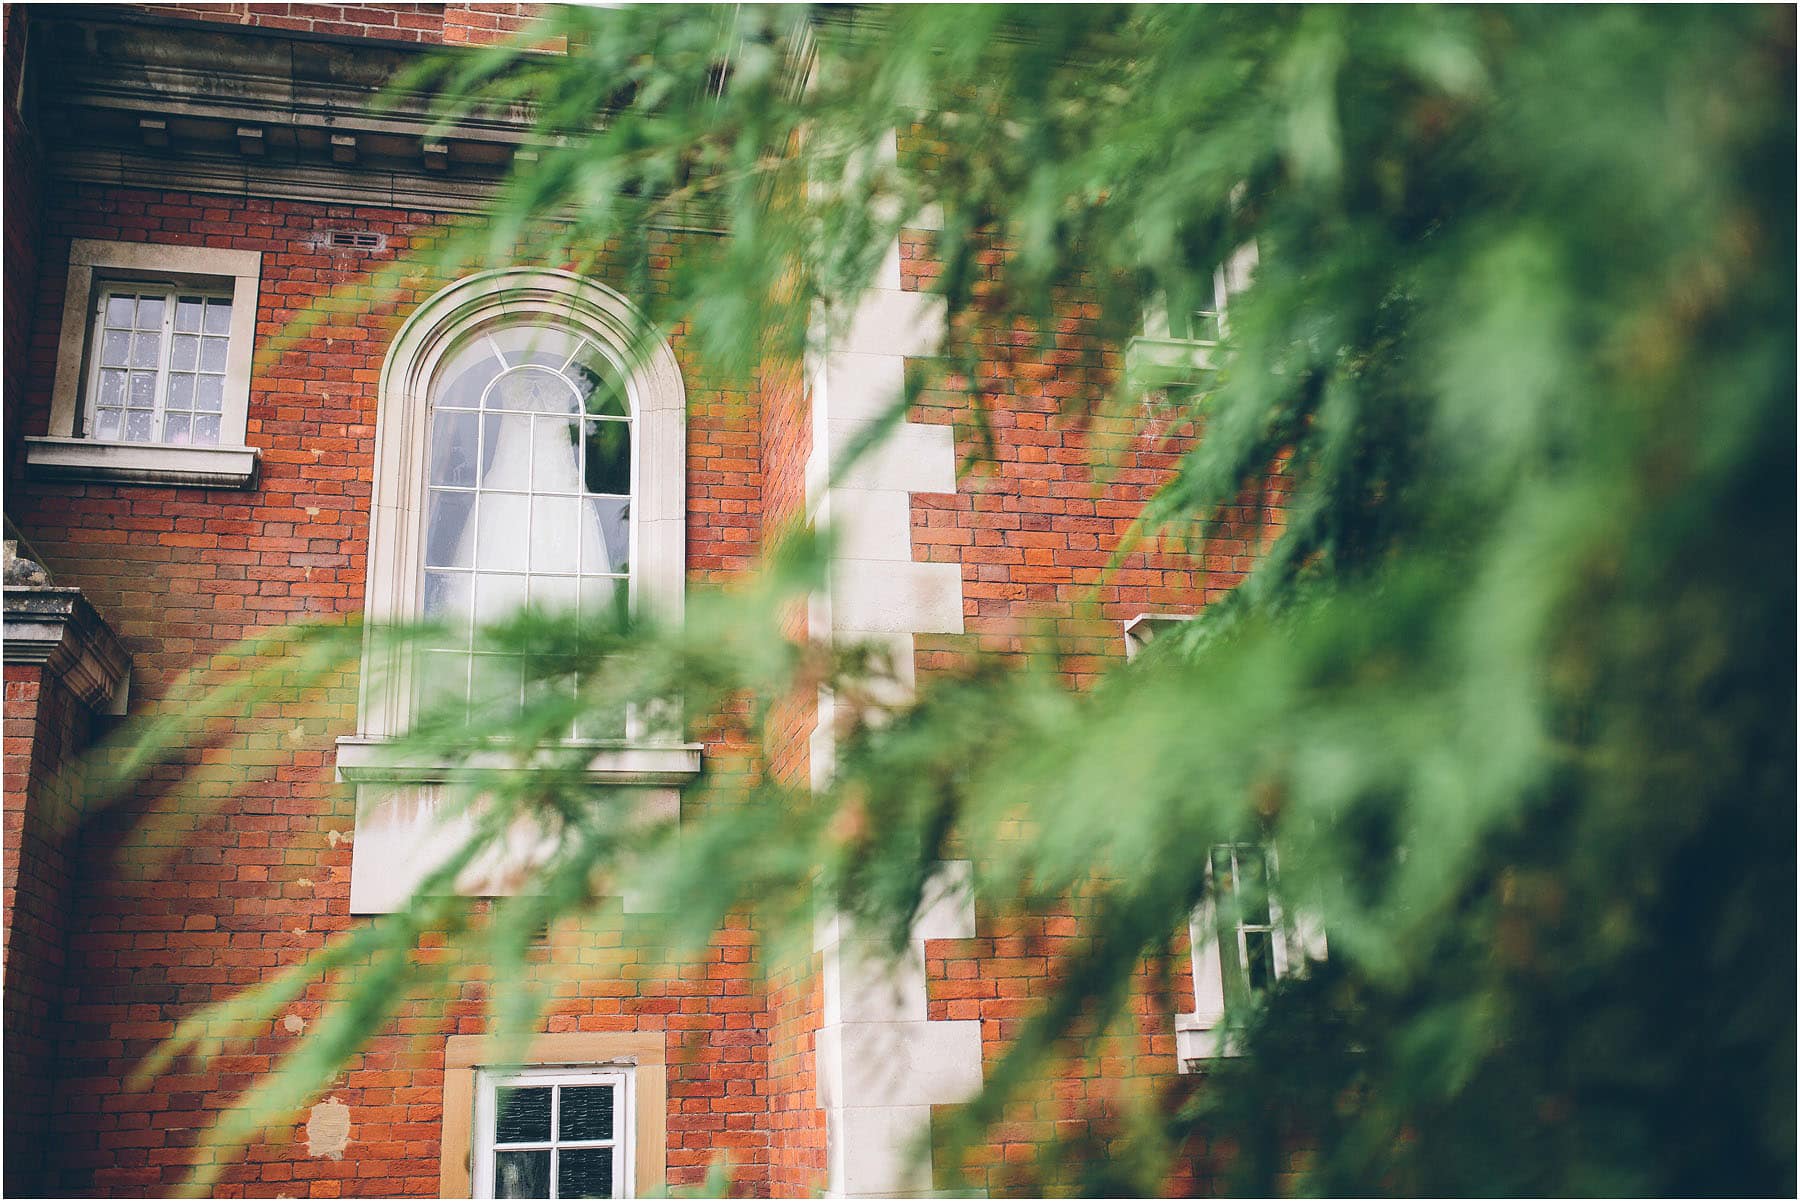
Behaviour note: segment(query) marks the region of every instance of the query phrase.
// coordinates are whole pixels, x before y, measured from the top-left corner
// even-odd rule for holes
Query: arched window
[[[422,701],[502,708],[525,688],[522,658],[485,651],[472,636],[477,628],[526,603],[606,619],[621,605],[674,622],[681,617],[685,564],[685,392],[674,356],[622,296],[599,284],[564,271],[518,269],[483,273],[450,285],[422,303],[394,338],[380,381],[365,609],[370,629],[431,618],[450,633],[415,650],[372,636],[363,658],[357,734],[338,740],[337,773],[358,786],[350,908],[356,913],[383,912],[402,904],[416,882],[459,841],[455,823],[439,820],[437,789],[449,766],[401,761],[387,745],[407,728]],[[630,804],[669,814],[679,809],[678,787],[700,771],[700,747],[648,732],[577,728],[568,738],[591,748],[588,777],[599,788],[630,786]],[[497,871],[457,883],[472,893],[507,891]]]
[[[685,393],[673,353],[660,338],[645,342],[644,325],[623,296],[568,272],[520,269],[484,273],[453,284],[422,303],[396,337],[382,375],[365,613],[372,626],[431,617],[467,631],[527,602],[598,615],[626,603],[670,619],[680,618],[685,560]],[[424,689],[483,700],[520,687],[517,663],[483,663],[464,640],[434,647],[415,664],[398,657],[365,664],[358,733],[365,739],[385,739],[403,731]]]
[[[635,405],[627,373],[607,347],[577,328],[532,315],[478,329],[451,350],[428,387],[430,408],[421,615],[445,625],[447,637],[428,649],[421,667],[421,699],[470,705],[489,715],[524,695],[523,664],[518,656],[472,651],[475,629],[525,605],[605,621],[630,601],[634,535],[632,501],[637,470],[633,432]],[[623,730],[573,733],[623,735]]]

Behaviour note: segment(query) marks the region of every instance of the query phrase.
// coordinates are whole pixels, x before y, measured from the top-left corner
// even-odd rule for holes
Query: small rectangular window
[[[481,1198],[582,1199],[633,1197],[633,1071],[628,1067],[584,1068],[561,1067],[482,1072],[480,1077],[475,1148],[475,1196]]]
[[[1254,843],[1220,844],[1212,849],[1214,913],[1219,943],[1221,975],[1227,1006],[1236,1010],[1267,989],[1287,968],[1287,951],[1271,894],[1270,856],[1266,849]]]
[[[98,285],[89,325],[89,367],[83,412],[83,435],[100,441],[212,446],[220,444],[226,397],[233,300],[230,293],[141,283],[109,282]]]

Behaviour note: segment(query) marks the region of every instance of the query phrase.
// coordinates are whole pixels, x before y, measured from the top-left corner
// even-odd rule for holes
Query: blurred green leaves
[[[1077,299],[1122,340],[1153,296],[1203,296],[1216,266],[1253,241],[1261,265],[1232,307],[1221,366],[1202,386],[1145,399],[1125,380],[1071,400],[1071,413],[1191,419],[1204,433],[1137,528],[1204,541],[1225,509],[1282,455],[1288,523],[1248,583],[1081,693],[1056,672],[1055,646],[1030,662],[976,655],[902,705],[874,701],[870,655],[793,638],[797,608],[825,580],[825,548],[799,538],[731,589],[696,589],[682,631],[629,621],[562,661],[581,683],[559,707],[487,726],[483,745],[554,754],[571,708],[680,701],[690,726],[763,747],[774,712],[825,687],[859,701],[829,788],[715,771],[679,831],[609,823],[569,776],[470,775],[461,794],[494,818],[555,815],[563,833],[539,891],[492,908],[421,896],[409,917],[347,934],[305,971],[368,962],[342,995],[352,1016],[308,1038],[267,1113],[307,1096],[408,997],[448,983],[445,964],[342,950],[430,927],[492,973],[494,1022],[524,1031],[543,997],[518,991],[526,931],[604,909],[620,883],[661,900],[629,923],[673,957],[747,917],[772,963],[806,951],[817,897],[900,940],[935,861],[973,857],[982,912],[1004,914],[1081,893],[1095,917],[1056,994],[945,1139],[963,1147],[1012,1095],[1029,1096],[1059,1037],[1115,1018],[1138,961],[1161,955],[1202,896],[1210,847],[1248,839],[1279,848],[1283,904],[1323,924],[1332,955],[1245,1015],[1242,1050],[1160,1124],[1138,1120],[1076,1181],[1149,1193],[1201,1137],[1239,1150],[1222,1171],[1248,1193],[1792,1194],[1794,1189],[1794,99],[1792,11],[1768,8],[1123,7],[808,9],[639,7],[553,9],[526,41],[432,68],[448,122],[483,105],[529,105],[545,146],[485,224],[443,248],[443,264],[536,253],[627,280],[657,331],[685,328],[707,369],[740,374],[795,359],[856,298],[899,230],[940,218],[937,282],[978,422],[989,405],[971,332],[1048,328]],[[414,738],[439,757],[468,751],[465,731],[425,724]],[[221,687],[220,706],[280,681],[250,676]],[[561,637],[541,615],[494,639]],[[902,153],[884,164],[874,149],[898,127]],[[143,734],[146,749],[179,741],[167,723]]]

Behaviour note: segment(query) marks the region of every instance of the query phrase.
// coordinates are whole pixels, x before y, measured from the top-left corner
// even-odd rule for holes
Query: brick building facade
[[[5,442],[7,540],[5,788],[6,1193],[159,1194],[175,1187],[231,1100],[318,1019],[325,995],[308,993],[249,1051],[181,1065],[138,1090],[124,1084],[133,1066],[188,1013],[241,991],[382,908],[414,821],[357,776],[356,749],[382,735],[352,673],[302,709],[222,733],[235,775],[219,808],[152,791],[79,816],[81,751],[126,716],[156,715],[182,673],[220,661],[238,641],[308,617],[414,607],[435,550],[419,546],[424,415],[446,386],[435,347],[482,323],[479,284],[415,273],[390,291],[374,277],[479,210],[524,139],[504,123],[430,136],[423,112],[370,117],[368,95],[427,46],[486,42],[524,27],[528,5],[298,4],[6,9]],[[578,963],[603,930],[608,970],[558,998],[518,1080],[484,1059],[477,988],[382,1035],[305,1118],[226,1169],[219,1193],[244,1196],[463,1195],[551,1162],[549,1148],[495,1149],[494,1081],[553,1095],[560,1122],[604,1092],[612,1117],[553,1154],[559,1167],[592,1165],[617,1192],[696,1184],[721,1156],[743,1195],[888,1194],[930,1188],[903,1153],[934,1107],[970,1097],[1079,926],[1077,914],[976,914],[952,886],[969,865],[950,864],[943,897],[919,916],[911,961],[873,969],[853,933],[822,930],[810,973],[761,976],[754,929],[722,929],[702,970],[670,984],[634,972],[630,915],[614,907],[583,930],[554,931],[546,955]],[[1054,621],[1082,676],[1127,653],[1125,627],[1140,615],[1190,613],[1240,580],[1279,507],[1251,500],[1241,538],[1198,559],[1137,553],[1103,581],[1097,615],[1081,607],[1124,531],[1186,445],[1168,431],[1134,431],[1100,484],[1093,426],[1063,417],[1065,402],[1117,373],[1124,349],[1099,340],[1092,307],[1071,300],[1048,349],[1005,330],[981,336],[994,446],[983,450],[959,395],[927,393],[881,452],[827,490],[830,467],[899,385],[908,358],[934,349],[932,231],[904,235],[845,336],[809,364],[771,363],[747,379],[710,378],[674,331],[656,378],[633,378],[640,446],[634,567],[649,591],[746,573],[767,541],[809,513],[840,531],[839,563],[810,633],[881,640],[924,678],[974,643],[1022,652],[1027,620]],[[995,1194],[1031,1186],[1030,1163],[1045,1137],[1101,1139],[1119,1084],[1177,1078],[1177,1014],[1196,1010],[1188,957],[1171,956],[1163,986],[1148,965],[1132,1032],[1107,1041],[1036,1104],[1008,1117],[965,1169]],[[829,772],[831,716],[825,704],[790,713],[775,747],[750,748],[720,736],[598,765],[596,785],[644,787],[676,804],[698,761],[803,780]],[[631,298],[622,280],[536,272],[544,311],[580,311],[597,346]],[[266,354],[309,306],[333,292],[354,302]],[[654,231],[672,265],[705,230]],[[1199,1149],[1171,1189],[1204,1188],[1209,1161]]]

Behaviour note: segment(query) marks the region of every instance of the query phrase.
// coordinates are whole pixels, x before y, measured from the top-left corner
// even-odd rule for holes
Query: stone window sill
[[[1209,379],[1216,366],[1214,356],[1217,346],[1215,342],[1161,337],[1137,336],[1127,343],[1125,354],[1126,372],[1131,379],[1145,387],[1162,387],[1175,384],[1201,384]]]
[[[533,765],[519,765],[503,752],[478,753],[458,763],[399,757],[394,753],[392,740],[350,735],[337,740],[337,778],[354,783],[441,783],[469,771],[530,771]],[[585,771],[592,784],[667,787],[687,784],[701,773],[703,745],[695,743],[671,743],[592,741],[569,745],[591,748],[592,754]]]
[[[107,442],[92,439],[45,436],[26,437],[26,458],[29,474],[37,479],[173,486],[243,489],[256,487],[260,455],[259,449],[245,446],[183,446],[141,443]]]

